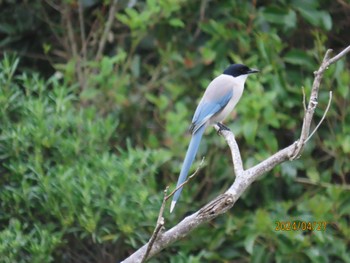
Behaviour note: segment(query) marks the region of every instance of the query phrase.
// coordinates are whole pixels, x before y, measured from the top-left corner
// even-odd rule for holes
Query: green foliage
[[[78,1],[58,1],[52,6],[36,1],[5,1],[0,17],[0,33],[5,37],[0,46],[7,51],[16,50],[23,57],[4,56],[0,64],[0,227],[0,258],[7,262],[118,262],[146,242],[152,233],[165,185],[175,184],[189,140],[186,130],[199,99],[212,78],[220,73],[230,62],[243,63],[260,70],[260,74],[248,78],[244,95],[226,124],[234,131],[242,153],[245,168],[251,166],[298,139],[303,113],[303,91],[308,98],[313,80],[313,75],[329,46],[338,51],[350,43],[348,29],[342,27],[350,21],[337,1],[178,1],[172,0],[120,1],[101,58],[96,55],[105,27],[109,8],[113,1],[82,0],[85,31],[80,27]],[[229,214],[217,219],[209,225],[195,230],[193,234],[155,257],[152,262],[349,262],[350,227],[349,156],[350,151],[349,60],[343,59],[328,69],[322,83],[315,119],[315,124],[321,119],[329,99],[328,91],[333,90],[333,100],[324,122],[308,144],[301,158],[295,161],[283,163],[250,187]],[[194,170],[202,156],[206,156],[205,164],[191,186],[184,189],[175,215],[165,214],[167,228],[176,223],[186,211],[193,211],[227,189],[233,179],[230,155],[224,141],[209,128],[202,141]],[[328,222],[325,231],[275,231],[276,222]],[[69,23],[74,30],[69,34]],[[35,59],[44,57],[47,61]]]
[[[0,250],[1,258],[8,262],[53,262],[53,251],[60,251],[62,257],[73,257],[66,245],[78,239],[85,243],[85,247],[94,245],[104,247],[112,246],[118,243],[140,244],[147,239],[148,233],[139,232],[138,236],[132,236],[141,221],[148,222],[146,228],[155,220],[159,201],[151,196],[152,190],[155,198],[156,188],[154,175],[158,168],[169,156],[165,150],[144,150],[138,147],[132,148],[130,141],[124,150],[119,145],[122,141],[117,134],[118,116],[108,115],[101,118],[94,107],[78,109],[74,107],[76,89],[68,86],[53,77],[46,82],[38,77],[24,74],[13,77],[19,59],[12,61],[6,55],[0,66],[2,73],[0,77],[1,84],[0,99],[3,105],[0,117],[1,123],[1,146],[0,150],[1,162],[1,224],[8,227],[0,233],[2,246]],[[125,254],[127,246],[116,252],[121,255]],[[135,214],[141,207],[144,212]]]
[[[0,248],[0,254],[2,257],[2,261],[7,263],[14,262],[52,262],[53,258],[52,254],[57,247],[62,244],[62,233],[54,229],[53,225],[42,225],[38,223],[28,226],[30,225],[24,222],[24,227],[18,219],[11,219],[7,228],[0,232],[0,238],[1,243]]]

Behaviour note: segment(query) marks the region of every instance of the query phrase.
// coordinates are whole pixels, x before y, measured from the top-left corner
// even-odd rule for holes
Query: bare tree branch
[[[87,59],[87,48],[86,50],[87,44],[86,40],[85,27],[84,14],[83,5],[82,1],[79,1],[79,21],[81,37],[81,47],[82,45],[81,52],[85,63]]]
[[[221,130],[220,133],[222,134],[231,150],[232,159],[234,168],[234,171],[236,176],[240,176],[243,172],[243,164],[239,149],[238,145],[233,134],[229,136],[225,136],[226,130]],[[220,128],[216,126],[216,130],[219,131]]]
[[[330,57],[331,50],[327,51],[319,69],[315,73],[315,77],[311,92],[309,103],[303,121],[301,133],[299,140],[287,147],[274,154],[265,160],[251,168],[244,170],[241,156],[238,145],[231,131],[222,131],[221,133],[231,149],[232,159],[236,176],[234,182],[231,186],[225,193],[220,195],[193,214],[187,217],[166,232],[159,234],[147,256],[149,258],[158,253],[163,249],[167,247],[174,242],[184,237],[200,225],[211,220],[221,214],[224,213],[231,208],[247,188],[259,177],[279,164],[285,161],[294,159],[300,156],[306,141],[308,139],[314,112],[317,105],[317,100],[319,89],[324,72],[329,66],[350,52],[350,46],[331,59]],[[148,242],[122,262],[127,263],[134,263],[142,261],[148,247]],[[217,130],[220,128],[215,126]]]
[[[325,66],[326,68],[332,64],[336,62],[343,57],[349,52],[350,52],[350,46],[349,46],[346,48],[338,54],[332,58],[328,61],[326,66]],[[331,48],[330,50],[332,51]]]
[[[79,15],[79,21],[81,37],[81,56],[79,60],[80,61],[79,65],[82,73],[81,85],[81,89],[84,90],[86,89],[86,82],[87,72],[86,65],[85,65],[87,62],[87,44],[85,31],[85,27],[84,14],[83,5],[82,1],[78,1],[79,3],[79,9],[78,7]]]
[[[113,0],[113,1],[110,8],[108,17],[107,22],[104,29],[101,39],[99,43],[98,50],[96,56],[96,60],[98,60],[101,58],[103,51],[104,50],[108,35],[110,32],[114,19],[117,7],[118,1],[119,0]]]
[[[67,32],[68,38],[70,43],[72,56],[76,63],[75,68],[77,73],[79,84],[81,89],[84,89],[85,85],[85,77],[82,68],[80,55],[78,53],[78,45],[76,40],[75,37],[71,15],[71,9],[68,3],[67,2],[64,6],[63,16],[66,22]]]
[[[70,4],[64,4],[63,15],[64,20],[65,20],[67,32],[69,43],[71,47],[71,55],[75,58],[77,58],[78,57],[77,44],[74,34],[73,25],[72,26],[71,15],[71,9],[69,5]]]
[[[320,67],[319,70],[314,72],[315,77],[314,80],[308,105],[304,118],[300,137],[297,143],[297,147],[294,153],[290,158],[292,160],[298,158],[303,149],[305,142],[308,137],[309,134],[312,121],[313,115],[318,103],[318,93],[321,81],[323,77],[323,74],[325,70],[328,66],[326,66],[329,60],[330,55],[332,51],[331,49],[328,49],[324,57]]]

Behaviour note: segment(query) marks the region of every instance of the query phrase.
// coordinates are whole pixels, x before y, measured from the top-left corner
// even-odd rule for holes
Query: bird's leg
[[[225,130],[230,131],[230,129],[226,126],[223,124],[219,122],[216,124],[219,126],[219,130],[217,132],[220,136],[221,131]]]

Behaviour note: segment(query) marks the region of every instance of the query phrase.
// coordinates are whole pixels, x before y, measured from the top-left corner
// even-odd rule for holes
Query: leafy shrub
[[[0,118],[1,124],[0,136],[1,144],[0,152],[1,160],[1,189],[0,193],[1,207],[0,223],[4,229],[0,235],[1,242],[0,257],[7,262],[52,262],[54,258],[63,260],[74,261],[78,260],[76,253],[87,249],[95,253],[94,260],[101,260],[107,256],[95,252],[101,249],[111,249],[109,257],[125,255],[129,246],[134,247],[148,239],[148,231],[144,232],[156,218],[159,201],[149,194],[156,190],[155,173],[158,168],[169,156],[165,150],[145,150],[136,147],[132,148],[130,142],[126,142],[128,148],[122,149],[117,145],[124,140],[118,136],[118,115],[100,116],[94,107],[75,108],[76,92],[75,87],[69,87],[54,77],[45,82],[38,75],[14,74],[19,60],[5,57],[0,65],[1,73],[1,82],[0,99],[2,106]],[[146,222],[144,231],[138,224],[142,221]],[[81,260],[89,257],[81,254]],[[116,249],[121,242],[124,246]],[[138,236],[130,235],[138,231]]]

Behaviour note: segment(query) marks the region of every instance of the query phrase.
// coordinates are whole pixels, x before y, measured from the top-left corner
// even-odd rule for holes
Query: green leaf
[[[332,19],[330,15],[330,14],[325,11],[319,11],[311,9],[308,9],[298,8],[298,10],[303,18],[312,25],[320,27],[328,31],[332,29]]]
[[[213,51],[211,48],[208,48],[204,47],[200,49],[200,53],[202,54],[203,61],[206,65],[210,64],[215,60],[216,56],[217,53],[216,53],[214,49]]]
[[[319,173],[315,167],[309,167],[307,170],[307,177],[313,182],[318,182],[320,181],[320,177]]]
[[[174,27],[183,28],[185,25],[183,21],[177,18],[173,18],[169,20],[169,24]]]
[[[295,178],[297,174],[297,168],[293,162],[285,162],[281,164],[281,168],[282,174],[283,175],[290,177]]]
[[[253,253],[253,249],[255,241],[258,235],[257,233],[251,233],[253,234],[249,234],[245,239],[244,242],[244,246],[246,250],[249,254],[252,254]]]
[[[140,62],[140,57],[139,55],[135,55],[132,60],[131,66],[131,70],[134,77],[137,78],[140,76],[140,67],[141,69]]]
[[[345,154],[346,152],[346,154],[350,153],[350,135],[347,135],[343,137],[341,146]]]
[[[251,121],[247,120],[243,125],[243,134],[249,144],[253,144],[255,139],[256,134],[258,126],[258,125],[257,121]]]
[[[281,8],[274,6],[269,6],[271,7],[263,8],[262,11],[262,15],[264,19],[271,23],[277,24],[283,26],[285,30],[288,30],[292,29],[296,27],[297,17],[295,12],[291,9],[287,9]]]
[[[291,64],[305,67],[311,70],[315,68],[315,64],[312,58],[308,55],[307,55],[305,51],[300,50],[296,49],[293,49],[287,53],[284,57],[284,59],[286,62]]]

